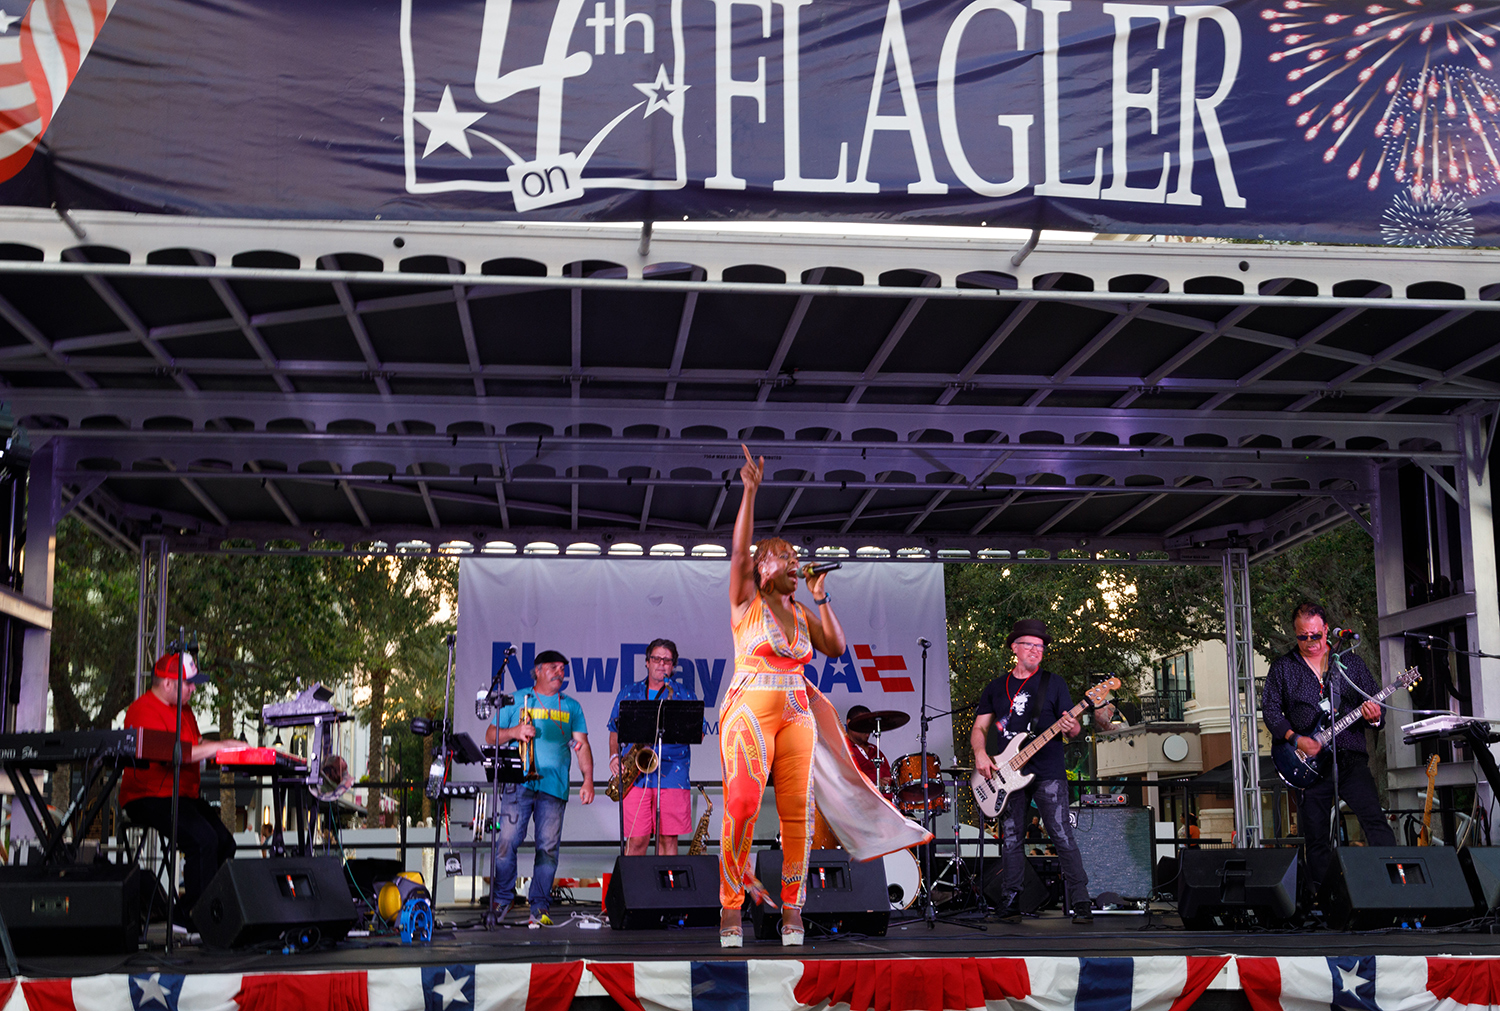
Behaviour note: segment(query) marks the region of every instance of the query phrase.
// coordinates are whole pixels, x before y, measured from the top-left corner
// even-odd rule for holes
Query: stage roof
[[[1138,241],[1039,241],[977,229],[796,233],[688,226],[249,221],[80,212],[67,222],[48,211],[0,209],[0,374],[6,399],[40,445],[50,441],[65,508],[123,547],[164,529],[177,550],[362,549],[722,555],[739,497],[740,442],[768,460],[759,524],[814,552],[900,558],[1215,560],[1230,541],[1261,557],[1350,518],[1373,502],[1380,467],[1410,460],[1449,484],[1460,457],[1460,426],[1500,400],[1500,342],[1493,337],[1500,252]]]

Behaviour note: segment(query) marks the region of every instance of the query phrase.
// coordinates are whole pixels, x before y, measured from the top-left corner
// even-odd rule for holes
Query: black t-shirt
[[[992,680],[981,695],[976,710],[978,716],[991,714],[995,717],[989,741],[993,754],[1003,749],[1015,735],[1046,730],[1071,708],[1072,702],[1063,677],[1040,672],[1025,680],[1010,674]],[[1065,779],[1064,736],[1060,732],[1036,754],[1022,771],[1036,775],[1038,779]]]

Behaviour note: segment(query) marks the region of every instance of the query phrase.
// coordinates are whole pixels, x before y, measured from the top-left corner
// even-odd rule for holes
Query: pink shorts
[[[658,790],[635,786],[625,795],[623,815],[626,837],[649,836],[655,829],[656,805]],[[690,830],[690,798],[688,789],[663,788],[659,791],[661,815],[661,831],[664,836],[682,836]]]

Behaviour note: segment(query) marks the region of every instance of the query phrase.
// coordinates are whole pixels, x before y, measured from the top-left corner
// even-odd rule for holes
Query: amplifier
[[[310,948],[320,943],[341,940],[358,919],[342,861],[334,857],[288,857],[262,859],[230,860],[222,865],[190,912],[206,946],[226,949],[281,940],[294,949]]]
[[[136,952],[142,924],[142,875],[134,864],[89,864],[57,866],[24,865],[0,867],[0,910],[16,951],[24,954],[59,955],[87,952]]]
[[[805,903],[802,913],[810,937],[820,928],[830,934],[859,934],[884,936],[888,930],[891,908],[883,861],[855,862],[842,850],[812,850],[809,857]],[[756,874],[779,902],[783,852],[779,850],[764,850],[756,854]],[[763,940],[779,937],[780,914],[756,902],[750,910],[755,936]]]
[[[1107,807],[1070,807],[1068,814],[1089,880],[1091,897],[1096,899],[1108,892],[1125,900],[1145,900],[1152,892],[1154,812],[1147,807],[1111,805]]]
[[[1109,807],[1124,806],[1129,803],[1129,799],[1124,793],[1112,794],[1086,793],[1080,796],[1080,805],[1084,807]]]

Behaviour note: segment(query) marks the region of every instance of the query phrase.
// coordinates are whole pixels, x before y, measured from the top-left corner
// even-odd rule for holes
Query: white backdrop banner
[[[518,649],[502,675],[503,690],[511,692],[531,686],[530,668],[538,652],[554,648],[570,658],[565,691],[582,703],[600,782],[608,777],[608,718],[616,695],[628,684],[645,678],[645,646],[657,636],[675,640],[681,655],[674,675],[706,702],[704,744],[693,749],[691,776],[695,780],[719,781],[718,706],[734,675],[726,560],[518,558],[463,558],[460,567],[455,727],[482,742],[484,727],[474,713],[474,695],[488,686],[508,647]],[[949,698],[943,571],[940,564],[851,563],[827,577],[849,649],[837,659],[818,656],[805,672],[842,714],[853,704],[909,714],[907,726],[885,734],[883,749],[890,758],[917,751],[923,663],[919,637],[931,640],[927,661],[927,701],[931,711],[947,713]],[[601,790],[592,809],[571,806],[566,824],[568,838],[609,838],[617,834],[616,810]],[[944,715],[930,723],[928,746],[947,766],[953,757],[951,721]]]

